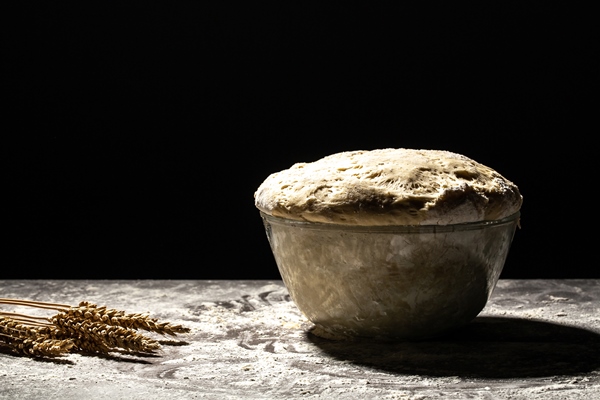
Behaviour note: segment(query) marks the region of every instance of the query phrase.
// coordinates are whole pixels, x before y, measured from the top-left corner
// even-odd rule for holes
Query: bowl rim
[[[520,217],[520,210],[506,217],[495,220],[485,220],[472,222],[442,225],[347,225],[331,223],[304,221],[274,216],[259,210],[260,215],[264,223],[289,226],[294,227],[313,230],[356,232],[385,233],[435,233],[474,230],[480,230],[484,228],[502,226],[512,224],[519,225]]]

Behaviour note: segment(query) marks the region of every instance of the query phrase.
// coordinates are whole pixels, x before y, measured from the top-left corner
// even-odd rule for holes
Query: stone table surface
[[[190,328],[190,332],[174,337],[156,337],[163,346],[154,354],[110,353],[105,355],[72,353],[52,358],[37,358],[15,355],[4,346],[0,346],[0,399],[196,399],[270,399],[274,398],[379,399],[600,399],[600,280],[500,280],[487,306],[471,324],[449,336],[429,341],[386,343],[369,340],[337,341],[326,340],[310,333],[311,325],[296,308],[281,281],[135,280],[0,280],[0,298],[15,298],[76,305],[82,300],[132,313],[146,313],[160,321],[181,324]],[[0,311],[20,311],[24,309],[0,304]]]

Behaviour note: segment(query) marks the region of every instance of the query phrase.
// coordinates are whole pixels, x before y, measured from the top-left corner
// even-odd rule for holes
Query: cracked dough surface
[[[294,164],[290,168],[274,173],[267,177],[254,194],[256,207],[267,214],[279,217],[304,221],[350,225],[441,225],[500,219],[513,214],[519,210],[522,204],[522,196],[517,186],[493,169],[460,154],[442,150],[390,148],[366,151],[361,150],[336,153],[312,162]]]

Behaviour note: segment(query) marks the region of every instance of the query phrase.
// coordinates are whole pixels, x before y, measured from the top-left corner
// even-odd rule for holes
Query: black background
[[[0,278],[118,278],[271,279],[279,277],[253,198],[254,189],[272,172],[338,151],[392,147],[444,149],[462,153],[495,169],[518,185],[524,197],[520,230],[516,234],[502,278],[600,278],[600,270],[590,256],[596,243],[593,168],[597,109],[589,99],[597,96],[597,40],[590,12],[555,5],[487,3],[465,5],[428,3],[415,8],[400,5],[290,2],[237,4],[184,1],[159,3],[145,2],[25,5],[4,15],[11,21],[5,34],[3,97],[9,102],[4,108],[4,230],[6,234]]]

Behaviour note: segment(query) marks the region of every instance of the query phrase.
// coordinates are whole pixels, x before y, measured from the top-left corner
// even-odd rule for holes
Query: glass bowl
[[[413,340],[425,339],[441,335],[468,323],[478,315],[486,304],[500,276],[519,220],[519,212],[500,220],[450,225],[408,226],[350,226],[298,221],[276,217],[260,212],[272,251],[283,281],[297,307],[315,326],[314,333],[330,338],[373,337]]]

